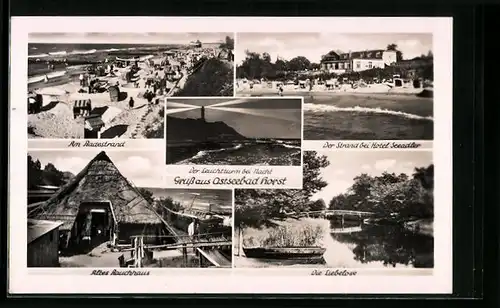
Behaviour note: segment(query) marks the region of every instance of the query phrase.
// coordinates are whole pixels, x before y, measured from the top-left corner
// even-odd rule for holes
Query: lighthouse
[[[201,108],[201,118],[204,122],[206,121],[205,118],[205,109],[203,105]]]

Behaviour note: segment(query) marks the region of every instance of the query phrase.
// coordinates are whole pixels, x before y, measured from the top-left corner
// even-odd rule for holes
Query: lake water
[[[325,234],[322,243],[326,250],[322,260],[313,262],[293,260],[282,260],[254,259],[241,256],[235,258],[235,267],[273,267],[278,266],[303,267],[314,267],[323,266],[337,268],[434,268],[434,237],[421,235],[405,231],[401,226],[372,226],[354,222],[350,223],[346,222],[342,230],[339,222],[323,220],[330,228],[328,234]],[[238,249],[234,248],[236,254]]]

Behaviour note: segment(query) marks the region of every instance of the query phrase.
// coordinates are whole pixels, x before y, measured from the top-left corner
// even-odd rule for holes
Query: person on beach
[[[83,74],[80,74],[79,79],[81,88],[82,87],[84,86],[84,78]]]
[[[46,84],[49,80],[48,76],[45,74],[44,77],[44,81]]]
[[[283,92],[284,88],[283,90],[283,84],[280,84],[279,87],[279,96],[283,96]]]
[[[130,97],[129,104],[129,109],[132,109],[134,107],[134,103],[135,103],[132,97]]]

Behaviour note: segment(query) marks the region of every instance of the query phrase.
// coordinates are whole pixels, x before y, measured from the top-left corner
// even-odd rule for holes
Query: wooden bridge
[[[372,212],[357,211],[347,210],[321,210],[319,211],[310,211],[297,213],[296,215],[300,217],[335,217],[333,216],[341,217],[348,216],[353,217],[357,217],[362,218],[371,216],[376,214]]]

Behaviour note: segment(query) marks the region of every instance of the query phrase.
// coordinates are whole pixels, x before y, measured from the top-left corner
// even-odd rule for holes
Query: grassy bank
[[[176,96],[233,96],[233,76],[234,74],[232,66],[218,59],[213,58],[206,61],[202,68],[188,78],[183,88],[174,95]]]

